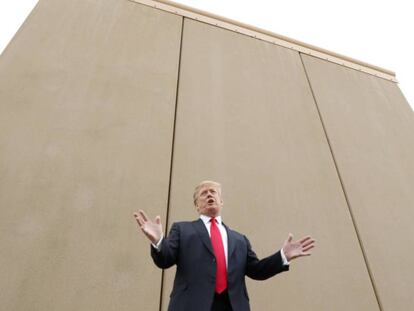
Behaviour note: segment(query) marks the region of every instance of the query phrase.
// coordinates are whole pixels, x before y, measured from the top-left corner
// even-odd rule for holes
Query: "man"
[[[230,229],[222,222],[220,214],[223,207],[220,184],[213,181],[203,181],[195,189],[193,197],[195,206],[200,216],[197,221],[173,223],[168,237],[163,236],[161,221],[159,215],[152,222],[142,210],[134,215],[142,231],[152,243],[151,252],[154,263],[160,268],[167,269],[175,264],[177,269],[168,309],[170,311],[250,311],[249,300],[245,283],[245,276],[258,280],[264,280],[289,269],[289,262],[295,258],[311,255],[310,251],[314,246],[315,241],[309,236],[294,242],[290,233],[281,250],[259,261],[247,238],[243,235]]]

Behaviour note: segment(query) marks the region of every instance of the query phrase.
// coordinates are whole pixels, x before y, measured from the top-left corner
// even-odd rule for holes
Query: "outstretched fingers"
[[[311,244],[305,247],[303,247],[302,252],[306,252],[313,248],[314,248],[314,244]]]
[[[139,210],[139,213],[141,217],[145,222],[148,221],[148,217],[147,216],[143,210]]]
[[[310,236],[306,236],[298,240],[292,242],[293,236],[290,232],[288,238],[285,242],[283,249],[285,256],[288,256],[285,258],[291,258],[287,260],[293,259],[304,256],[310,256],[312,252],[310,250],[315,247],[315,239],[314,239]]]
[[[303,252],[302,251],[301,256],[309,256],[312,254],[309,252]]]
[[[141,210],[140,209],[138,213],[134,213],[134,216],[140,228],[145,234],[147,233],[147,229],[146,228],[149,222],[148,219],[147,215]]]
[[[136,213],[133,214],[139,226],[142,227],[145,223],[144,219],[139,215]]]
[[[299,241],[301,248],[301,255],[299,256],[310,256],[311,254],[310,250],[315,247],[315,238],[314,240],[311,236],[307,236],[303,238],[299,240]]]
[[[311,236],[307,236],[305,237],[304,237],[298,241],[300,242],[298,243],[302,244],[311,239]]]
[[[313,239],[309,239],[305,241],[306,242],[301,243],[302,247],[306,247],[315,243],[315,240]]]

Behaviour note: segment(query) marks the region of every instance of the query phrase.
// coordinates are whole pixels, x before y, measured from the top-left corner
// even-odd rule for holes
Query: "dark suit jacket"
[[[159,252],[151,246],[151,254],[155,264],[160,268],[166,269],[176,264],[177,266],[173,289],[170,296],[169,311],[211,311],[215,289],[216,263],[210,238],[204,222],[200,219],[195,221],[174,223],[167,238],[163,238]],[[290,268],[283,265],[280,251],[259,261],[249,242],[245,236],[226,227],[228,238],[228,293],[234,311],[245,311],[250,310],[249,301],[245,281],[245,276],[258,280],[264,280]]]

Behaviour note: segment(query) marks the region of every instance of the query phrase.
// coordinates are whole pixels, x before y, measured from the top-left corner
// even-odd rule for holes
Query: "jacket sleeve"
[[[151,255],[156,266],[163,269],[166,269],[176,264],[178,256],[180,241],[180,233],[179,226],[174,222],[169,233],[168,237],[164,237],[158,250],[151,245]]]
[[[247,254],[246,271],[246,275],[251,278],[257,280],[264,280],[269,278],[281,272],[289,270],[289,265],[284,265],[283,262],[280,251],[260,260],[252,249],[249,240],[245,237],[244,237],[247,244]]]

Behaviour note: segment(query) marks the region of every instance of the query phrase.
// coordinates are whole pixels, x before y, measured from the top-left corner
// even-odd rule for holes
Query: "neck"
[[[202,217],[200,216],[211,218],[217,218],[221,216],[222,215],[217,214],[219,215],[210,215],[206,214],[208,215],[204,214],[201,214],[198,216]]]

